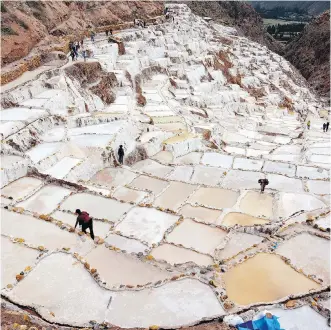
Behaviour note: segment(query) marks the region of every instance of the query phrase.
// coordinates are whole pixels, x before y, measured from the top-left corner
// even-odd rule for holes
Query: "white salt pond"
[[[27,247],[23,245],[11,242],[9,238],[1,236],[1,259],[2,263],[1,268],[1,287],[5,287],[8,283],[9,284],[15,283],[16,279],[16,275],[23,271],[26,267],[34,265],[40,252],[36,250]]]
[[[233,157],[232,156],[224,155],[218,153],[214,153],[210,152],[211,153],[204,153],[203,158],[202,156],[201,162],[202,164],[207,165],[224,168],[228,169],[232,167],[233,159]]]
[[[64,188],[60,186],[50,185],[45,186],[33,195],[24,201],[17,204],[17,206],[28,210],[32,212],[36,212],[39,214],[48,214],[55,210],[65,197],[66,197],[72,192],[68,189]]]
[[[225,170],[223,169],[213,167],[201,166],[200,167],[199,165],[194,167],[194,171],[191,177],[191,182],[193,183],[209,185],[211,186],[215,186],[219,184],[223,176],[224,176]]]
[[[127,252],[128,253],[146,253],[144,252],[150,248],[146,245],[137,240],[129,238],[114,234],[109,234],[105,240],[106,243],[113,247],[115,247]]]
[[[128,203],[132,202],[135,203],[139,203],[149,195],[147,192],[130,189],[125,187],[121,187],[117,189],[116,190],[112,195],[115,198],[119,200],[121,200]]]
[[[191,166],[177,166],[179,167],[175,167],[175,168],[171,174],[168,177],[169,180],[181,181],[188,182],[190,181],[194,168]]]
[[[193,262],[200,266],[207,266],[213,264],[213,260],[210,256],[203,254],[198,253],[186,248],[180,247],[170,244],[165,243],[153,249],[150,254],[157,260],[164,260],[172,265],[185,263],[189,262]]]
[[[116,226],[116,231],[120,231],[124,235],[128,237],[136,238],[143,242],[149,245],[160,242],[161,241],[166,230],[171,226],[177,221],[179,217],[150,208],[134,207],[126,216],[123,221]]]
[[[185,204],[180,210],[179,213],[185,217],[183,218],[192,218],[198,221],[204,222],[212,224],[217,224],[220,216],[222,212],[218,210],[210,209],[203,207],[197,206],[193,206],[189,204]]]
[[[221,224],[225,226],[230,227],[237,225],[244,226],[252,226],[256,224],[258,224],[262,225],[268,223],[269,221],[248,215],[246,214],[234,212],[229,212],[231,213],[226,214],[223,219],[221,223]]]
[[[178,182],[171,182],[167,188],[162,194],[157,197],[153,204],[156,207],[160,207],[164,209],[170,209],[176,211],[188,198],[196,189],[196,186]]]
[[[63,146],[64,146],[64,143],[60,142],[52,142],[50,143],[45,143],[39,144],[35,147],[27,151],[26,153],[31,159],[34,163],[37,163],[42,160],[55,153]]]
[[[58,179],[62,179],[69,173],[72,168],[82,161],[81,159],[69,157],[64,157],[57,163],[55,165],[51,167],[47,170],[42,173],[50,175],[53,177]]]
[[[98,196],[86,193],[80,193],[69,196],[61,205],[61,210],[70,210],[73,214],[77,208],[85,211],[89,213],[92,218],[103,219],[110,221],[115,222],[119,221],[122,216],[132,208],[132,205],[124,203],[122,203],[112,199]]]
[[[199,164],[202,156],[202,153],[198,152],[192,152],[180,157],[179,157],[175,159],[175,163],[180,164],[186,165],[195,164]]]
[[[213,228],[203,224],[194,221],[189,219],[185,219],[182,223],[177,226],[167,237],[167,242],[176,244],[180,244],[187,248],[192,248],[199,252],[207,254],[213,255],[216,247],[224,242],[225,237],[228,236],[226,232],[222,230],[217,228]]]
[[[292,264],[298,268],[303,270],[305,274],[315,275],[323,280],[323,285],[330,284],[330,241],[307,233],[302,233],[291,238],[279,246],[276,251],[277,253],[290,259]]]
[[[130,182],[137,177],[137,175],[131,171],[128,170],[124,168],[105,168],[94,175],[91,179],[91,181],[105,186],[111,187],[115,187],[128,184]]]
[[[160,179],[151,178],[147,176],[141,175],[132,181],[128,186],[139,190],[147,191],[146,190],[151,192],[156,195],[158,194],[167,187],[169,183],[166,181],[158,180]]]
[[[97,269],[100,276],[107,283],[107,287],[120,286],[121,284],[126,285],[142,285],[151,282],[155,282],[169,278],[170,278],[176,274],[161,270],[155,266],[142,261],[135,257],[110,250],[103,245],[100,245],[83,257],[89,263],[91,268]]]
[[[8,185],[2,188],[1,190],[1,194],[5,196],[11,197],[15,200],[20,199],[22,199],[29,195],[42,186],[43,182],[39,179],[31,177],[24,177],[12,182]]]
[[[205,188],[201,187],[190,197],[188,202],[192,204],[202,205],[208,207],[219,209],[233,207],[237,200],[239,193],[230,190],[215,188]]]
[[[309,330],[313,329],[324,330],[328,330],[330,329],[325,318],[310,307],[306,305],[301,307],[289,310],[285,310],[280,308],[276,308],[268,309],[270,313],[279,317],[279,321],[281,325],[281,327],[287,330]]]

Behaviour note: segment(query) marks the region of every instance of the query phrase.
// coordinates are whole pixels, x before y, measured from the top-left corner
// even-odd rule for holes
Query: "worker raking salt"
[[[258,182],[260,184],[261,188],[261,193],[263,193],[265,188],[265,185],[266,187],[269,183],[268,179],[259,179]]]
[[[86,211],[81,211],[80,209],[76,209],[75,215],[76,214],[78,215],[77,218],[75,226],[76,229],[78,223],[82,227],[82,231],[86,234],[86,229],[90,228],[89,229],[91,238],[94,240],[93,224],[93,220]]]

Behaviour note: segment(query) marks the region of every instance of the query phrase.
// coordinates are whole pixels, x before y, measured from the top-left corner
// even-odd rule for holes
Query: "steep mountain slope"
[[[302,74],[308,81],[313,88],[321,95],[327,97],[329,96],[330,88],[330,51],[329,53],[330,45],[330,11],[327,11],[306,26],[303,32],[298,38],[294,40],[286,47],[285,58],[289,60]]]
[[[220,1],[216,2],[212,1],[193,1],[186,3],[191,9],[194,14],[211,17],[215,22],[236,27],[239,33],[251,39],[252,40],[265,45],[274,52],[282,53],[282,45],[273,39],[264,29],[262,19],[250,4],[239,1]]]
[[[254,8],[259,7],[259,8],[267,10],[271,10],[278,7],[282,7],[288,9],[289,11],[291,10],[298,9],[306,12],[307,14],[312,15],[318,15],[325,11],[326,10],[330,9],[330,2],[328,1],[281,1],[283,2],[275,1],[250,1],[250,2]]]
[[[1,60],[2,65],[10,63],[19,59],[27,55],[36,45],[42,50],[49,48],[53,48],[62,41],[61,37],[70,34],[78,35],[90,28],[98,26],[123,23],[128,21],[132,21],[134,17],[144,18],[153,17],[162,13],[163,4],[159,2],[121,1],[122,2],[99,1],[80,2],[70,1],[3,1],[1,4],[1,11],[2,15],[1,28],[2,35]]]

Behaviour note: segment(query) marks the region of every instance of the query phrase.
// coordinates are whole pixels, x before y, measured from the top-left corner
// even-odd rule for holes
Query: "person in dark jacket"
[[[270,182],[266,179],[259,179],[258,182],[260,184],[261,188],[261,193],[263,193],[265,188],[265,185],[266,187],[269,183]]]
[[[123,164],[124,150],[122,145],[121,144],[118,150],[119,163],[122,164]]]
[[[72,59],[72,61],[74,61],[76,56],[76,54],[74,50],[75,49],[72,49],[70,55]]]
[[[328,131],[329,127],[329,122],[327,122],[326,125],[326,133]]]
[[[323,132],[326,132],[326,123],[323,123]]]
[[[90,228],[89,229],[91,238],[94,240],[93,224],[93,220],[89,215],[88,213],[79,209],[76,209],[75,215],[76,214],[78,215],[77,218],[75,226],[76,229],[78,223],[81,227],[82,225],[82,230],[86,235],[86,229]]]

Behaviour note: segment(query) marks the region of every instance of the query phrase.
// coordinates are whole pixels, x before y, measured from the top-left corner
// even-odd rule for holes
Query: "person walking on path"
[[[268,179],[259,179],[258,182],[260,184],[261,188],[261,193],[263,193],[265,188],[265,185],[266,187],[269,183]]]
[[[310,128],[311,123],[309,119],[307,123],[307,128],[310,129]]]
[[[95,34],[93,30],[91,33],[91,41],[94,42],[95,38]]]
[[[108,30],[106,30],[105,33],[106,33],[106,37],[108,37]]]
[[[323,123],[323,132],[326,132],[326,123]]]
[[[327,122],[326,125],[326,133],[328,131],[329,127],[329,122]]]
[[[124,151],[123,147],[121,144],[118,150],[119,163],[122,165],[123,165]]]
[[[94,240],[93,224],[93,220],[89,215],[89,213],[79,210],[81,209],[76,209],[76,210],[75,214],[78,215],[77,218],[75,226],[76,229],[78,223],[82,227],[82,231],[86,234],[86,229],[90,228],[89,229],[91,238]]]
[[[75,49],[72,49],[70,55],[72,59],[73,62],[75,59],[76,54],[74,50]]]
[[[84,59],[84,62],[86,62],[87,55],[87,51],[83,48],[82,49],[82,55]]]

